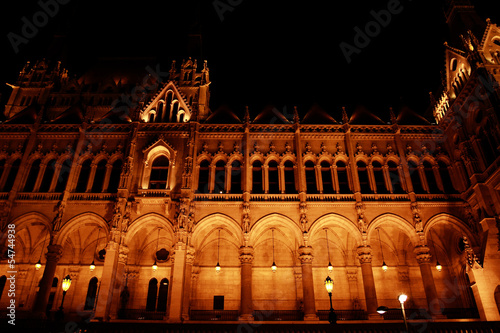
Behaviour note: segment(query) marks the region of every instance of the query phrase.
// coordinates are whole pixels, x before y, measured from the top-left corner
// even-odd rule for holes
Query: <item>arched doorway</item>
[[[92,310],[94,307],[97,291],[98,279],[94,276],[89,282],[87,294],[84,307],[84,310]]]
[[[495,300],[497,307],[498,312],[500,313],[500,285],[498,285],[495,290],[494,294]]]
[[[161,280],[159,289],[157,307],[157,311],[160,312],[166,312],[169,283],[168,279],[165,278]]]
[[[156,300],[158,288],[158,282],[156,278],[152,278],[149,283],[148,291],[147,296],[146,311],[155,311],[156,307]]]

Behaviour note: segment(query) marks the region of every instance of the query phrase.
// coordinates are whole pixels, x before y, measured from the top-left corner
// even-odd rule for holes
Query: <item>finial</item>
[[[349,119],[347,115],[346,108],[347,107],[342,107],[342,120],[344,124],[347,124],[349,121]]]
[[[392,124],[396,124],[397,120],[396,116],[395,115],[392,107],[388,108],[390,109],[390,120]]]
[[[299,118],[297,106],[294,106],[294,119],[293,117],[294,123],[297,123],[298,125],[299,121]]]
[[[251,122],[250,121],[249,111],[249,107],[247,106],[245,106],[244,122],[247,123]]]

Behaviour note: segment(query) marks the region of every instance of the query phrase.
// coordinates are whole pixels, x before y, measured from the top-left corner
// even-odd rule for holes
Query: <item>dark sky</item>
[[[68,4],[61,5],[29,41],[19,46],[19,52],[15,53],[7,37],[9,32],[21,34],[24,16],[33,23],[33,17],[42,9],[36,1],[24,1],[13,3],[11,9],[2,12],[2,64],[0,68],[0,80],[5,101],[5,82],[13,82],[24,61],[51,55],[49,47],[57,34],[65,37],[63,52],[57,53],[71,73],[79,75],[99,57],[153,57],[165,72],[174,58],[180,61],[190,54],[200,62],[207,58],[212,80],[212,110],[226,103],[238,113],[248,104],[254,115],[267,104],[274,104],[281,112],[286,107],[289,113],[295,104],[303,115],[312,104],[317,103],[339,120],[340,107],[347,106],[351,111],[359,104],[363,104],[386,120],[388,106],[398,108],[404,103],[423,115],[429,103],[429,91],[438,92],[440,83],[440,72],[444,67],[444,41],[449,39],[443,12],[443,1],[431,0],[400,0],[399,13],[391,15],[389,24],[373,34],[367,46],[361,49],[348,63],[339,45],[344,42],[354,46],[355,28],[365,29],[367,24],[374,21],[371,11],[384,10],[396,0],[350,1],[306,1],[220,0],[146,1],[130,2],[110,0],[65,0]],[[481,18],[491,17],[494,23],[500,23],[500,5],[478,0],[474,2]],[[202,49],[198,52],[190,52],[188,34],[202,34]],[[218,14],[213,3],[234,5],[228,10]]]

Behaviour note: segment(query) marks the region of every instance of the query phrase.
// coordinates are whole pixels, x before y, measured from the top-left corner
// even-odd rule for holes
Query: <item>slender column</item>
[[[95,317],[102,320],[107,321],[110,319],[111,306],[113,295],[116,273],[118,266],[119,244],[113,240],[111,240],[106,247],[106,253],[100,285],[98,299],[95,313]]]
[[[128,247],[122,244],[119,249],[118,259],[116,271],[116,274],[114,278],[112,298],[112,303],[110,309],[110,315],[111,319],[117,319],[120,305],[120,294],[124,286],[125,268],[127,262],[129,249]]]
[[[314,285],[312,267],[313,256],[312,253],[312,247],[308,246],[300,246],[299,249],[299,260],[301,261],[302,271],[303,293],[304,315],[304,320],[319,320],[316,312],[314,290]]]
[[[371,247],[368,245],[358,247],[357,251],[361,267],[363,283],[364,288],[367,311],[369,316],[373,316],[373,319],[381,318],[376,311],[378,306],[376,291],[373,273],[372,268],[372,260]]]
[[[186,255],[186,251],[187,245],[182,241],[178,241],[174,246],[174,254],[172,260],[173,260],[171,281],[170,296],[170,302],[168,321],[174,323],[181,322],[182,314],[182,307],[184,288],[185,273]],[[182,239],[182,235],[179,237]]]
[[[182,307],[182,313],[181,315],[183,320],[189,320],[190,305],[191,295],[192,267],[194,262],[195,256],[195,249],[191,246],[187,246],[186,251],[186,261],[185,268],[184,283],[184,287]]]
[[[429,247],[423,245],[415,247],[414,252],[416,256],[417,261],[419,264],[426,297],[427,300],[429,313],[434,316],[441,316],[441,308],[434,281],[430,264],[430,260],[431,256]]]
[[[253,253],[254,251],[252,247],[248,246],[244,246],[239,249],[240,256],[239,257],[241,264],[241,306],[239,320],[246,321],[250,321],[254,319],[252,314],[253,310],[252,289],[252,263],[254,258]]]
[[[62,245],[52,244],[48,246],[48,251],[46,255],[46,262],[44,272],[40,284],[39,290],[34,304],[33,311],[36,317],[41,318],[45,318],[45,311],[49,297],[53,280],[57,266],[57,264],[60,259],[62,255]]]

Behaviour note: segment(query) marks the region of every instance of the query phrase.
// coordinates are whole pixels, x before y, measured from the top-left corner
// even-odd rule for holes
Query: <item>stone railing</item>
[[[17,192],[16,200],[36,200],[45,201],[56,200],[60,200],[61,198],[62,193],[41,193],[23,192],[19,192],[18,194]]]
[[[116,196],[116,193],[71,193],[69,197],[69,200],[80,201],[111,201],[115,200]]]
[[[223,321],[234,321],[238,320],[239,310],[191,310],[189,316],[190,320],[195,321],[214,321],[218,320]]]

